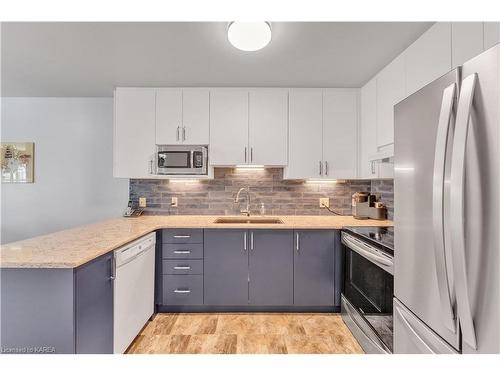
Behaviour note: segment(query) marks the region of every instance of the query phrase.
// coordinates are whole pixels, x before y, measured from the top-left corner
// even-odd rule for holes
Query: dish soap
[[[265,215],[266,211],[264,203],[261,203],[260,210],[260,215]]]

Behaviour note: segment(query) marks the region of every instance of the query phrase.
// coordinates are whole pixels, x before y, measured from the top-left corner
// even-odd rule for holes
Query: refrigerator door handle
[[[453,286],[450,286],[450,279],[447,270],[447,262],[445,249],[444,228],[444,204],[445,170],[446,164],[447,146],[451,121],[456,88],[456,84],[454,83],[443,91],[442,101],[437,131],[434,162],[433,185],[432,196],[434,252],[436,265],[436,272],[442,315],[445,326],[452,332],[456,333],[456,327],[452,296]]]
[[[476,350],[477,346],[475,329],[472,314],[468,286],[465,252],[464,214],[465,174],[465,159],[467,140],[475,88],[477,80],[477,73],[468,76],[462,81],[460,95],[458,105],[452,154],[451,171],[451,181],[450,192],[451,200],[450,213],[451,233],[453,258],[452,261],[455,280],[457,304],[462,334],[463,341]]]

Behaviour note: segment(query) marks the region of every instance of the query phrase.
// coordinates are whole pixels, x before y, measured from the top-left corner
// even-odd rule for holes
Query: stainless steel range
[[[341,310],[343,319],[366,353],[393,353],[393,317],[394,263],[393,228],[377,227],[346,227],[342,232],[342,242],[344,246],[345,269],[343,290],[341,298]]]

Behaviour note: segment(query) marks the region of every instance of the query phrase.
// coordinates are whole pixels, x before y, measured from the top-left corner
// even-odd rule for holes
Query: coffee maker
[[[355,219],[370,219],[383,220],[387,218],[387,209],[385,205],[380,201],[380,195],[376,194],[372,194],[367,192],[357,192],[352,195],[352,214]]]

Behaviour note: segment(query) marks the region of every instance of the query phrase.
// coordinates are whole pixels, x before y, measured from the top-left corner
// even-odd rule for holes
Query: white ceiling
[[[272,23],[272,41],[266,48],[256,52],[238,51],[227,42],[225,22],[195,22],[167,23],[3,23],[1,37],[2,96],[111,96],[114,86],[266,86],[299,87],[360,87],[376,73],[428,29],[432,23],[424,22],[376,23],[361,22],[357,23],[334,22],[324,23],[302,22],[284,22]]]

